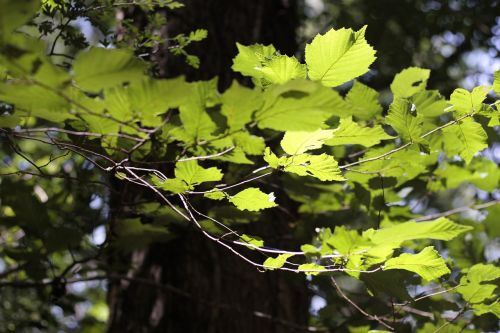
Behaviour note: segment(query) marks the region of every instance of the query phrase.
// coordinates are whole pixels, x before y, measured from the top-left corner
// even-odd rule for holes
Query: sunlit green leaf
[[[294,155],[301,154],[307,151],[321,148],[325,141],[332,137],[332,130],[319,130],[312,132],[298,132],[290,131],[286,132],[282,141],[281,142],[281,146],[286,153],[290,155]]]
[[[263,192],[258,188],[250,187],[240,192],[233,196],[231,196],[229,200],[240,210],[258,211],[260,210],[269,208],[276,207],[275,198],[273,193],[267,194]]]
[[[425,89],[427,82],[430,76],[430,70],[416,67],[410,67],[403,70],[395,76],[393,81],[390,86],[392,92],[396,98],[405,98],[413,96],[416,93]]]
[[[430,246],[425,248],[417,254],[412,254],[404,253],[397,257],[387,260],[384,265],[384,270],[401,269],[413,272],[421,276],[425,281],[431,281],[451,272],[449,271],[444,260],[432,246]]]
[[[311,43],[306,45],[305,56],[308,69],[308,76],[313,80],[319,81],[326,86],[331,87],[338,86],[359,76],[367,72],[370,65],[376,60],[375,51],[366,41],[365,36],[366,26],[355,32],[350,29],[342,28],[338,30],[331,29],[323,35],[320,34],[315,37]]]
[[[339,125],[333,132],[333,137],[325,142],[325,144],[333,146],[337,145],[354,144],[358,144],[366,147],[370,147],[379,144],[383,140],[395,139],[386,133],[379,125],[372,127],[363,127],[359,125],[350,118],[342,118]]]

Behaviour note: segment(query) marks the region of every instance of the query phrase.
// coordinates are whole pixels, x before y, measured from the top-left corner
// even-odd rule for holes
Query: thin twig
[[[392,331],[394,331],[394,328],[386,323],[378,317],[376,315],[372,315],[368,313],[359,306],[346,295],[339,286],[333,276],[331,276],[331,280],[339,295],[343,298],[361,313],[370,320],[376,321],[385,327],[391,330]]]

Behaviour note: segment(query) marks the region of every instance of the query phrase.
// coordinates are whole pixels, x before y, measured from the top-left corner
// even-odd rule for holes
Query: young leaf
[[[396,131],[403,139],[414,142],[420,142],[424,140],[419,137],[421,136],[423,119],[420,115],[414,116],[411,113],[412,104],[406,99],[400,98],[396,98],[392,103],[389,109],[389,113],[386,118],[386,123],[393,127]]]
[[[494,76],[493,89],[496,94],[500,96],[500,70],[498,70],[494,72]]]
[[[395,98],[407,98],[412,96],[418,92],[424,90],[430,75],[430,70],[416,67],[411,67],[403,70],[395,76],[392,83],[391,82],[390,88]]]
[[[221,113],[226,117],[229,128],[234,131],[242,128],[251,120],[253,112],[259,109],[263,103],[261,93],[256,89],[250,89],[242,86],[236,81],[233,82],[230,88],[226,90],[222,96],[222,102]]]
[[[443,217],[436,220],[427,222],[406,222],[390,227],[377,230],[370,229],[370,230],[363,233],[369,237],[371,241],[377,244],[381,244],[388,241],[397,243],[401,243],[408,240],[423,239],[434,239],[447,241],[452,239],[465,232],[473,229],[472,227],[454,223],[446,218]]]
[[[466,163],[470,163],[474,155],[478,152],[488,147],[487,142],[487,135],[481,125],[470,118],[466,118],[455,125],[444,128],[443,131],[444,148],[448,156],[452,156],[458,153]]]
[[[411,97],[412,103],[416,105],[416,113],[425,117],[437,117],[443,115],[444,111],[447,106],[447,102],[441,95],[438,91],[434,90],[429,91],[425,90],[422,90]]]
[[[267,82],[274,84],[282,84],[287,82],[293,79],[304,78],[306,77],[306,68],[304,64],[299,63],[295,57],[289,57],[285,55],[275,56],[270,60],[265,62],[260,69],[263,79]]]
[[[214,200],[222,200],[227,197],[226,196],[225,192],[221,191],[216,189],[216,190],[209,192],[205,193],[204,196],[205,197]]]
[[[147,65],[143,62],[135,57],[132,51],[124,49],[115,49],[91,48],[91,50],[80,52],[77,56],[73,65],[76,84],[83,89],[90,92],[98,92],[104,88],[116,86],[126,82],[140,81],[145,78],[144,73]]]
[[[268,92],[266,96],[264,107],[255,114],[255,118],[258,123],[259,128],[263,129],[267,128],[282,131],[313,131],[325,126],[324,122],[333,115],[331,111],[344,102],[338,93],[320,85],[314,84],[301,84],[303,88],[308,90],[308,93],[293,94],[290,91],[289,97],[277,96],[274,89]],[[276,90],[282,86],[277,86]]]
[[[240,192],[233,196],[229,199],[238,209],[242,210],[257,211],[268,208],[276,207],[275,198],[273,193],[267,194],[261,191],[260,189],[251,187],[253,188],[248,188]]]
[[[354,123],[350,117],[341,119],[338,127],[333,132],[333,137],[324,143],[331,146],[351,144],[358,144],[366,147],[370,147],[378,144],[383,140],[395,139],[394,137],[387,134],[379,124],[373,127],[362,127],[355,122]]]
[[[298,267],[298,271],[301,272],[305,272],[306,275],[317,275],[321,273],[321,271],[325,271],[325,267],[321,265],[319,265],[315,263],[305,263],[307,264],[302,264]]]
[[[174,193],[182,193],[190,189],[190,186],[180,179],[175,178],[171,179],[161,180],[158,177],[154,176],[152,180],[153,184],[163,190],[168,191]]]
[[[472,266],[465,277],[464,275],[460,280],[460,284],[457,290],[468,303],[481,303],[494,297],[497,296],[494,292],[497,287],[495,283],[484,283],[490,281],[494,281],[500,278],[500,268],[490,264],[477,264]]]
[[[262,155],[264,151],[265,147],[265,142],[263,138],[258,136],[253,135],[248,132],[241,131],[236,133],[231,136],[236,147],[239,147],[245,154],[252,155]]]
[[[348,112],[345,116],[351,115],[359,119],[364,120],[368,120],[372,119],[378,115],[380,115],[383,109],[378,99],[380,94],[375,90],[365,85],[358,81],[355,81],[352,87],[349,91],[346,96],[345,101],[348,107]]]
[[[317,178],[322,181],[341,181],[345,180],[341,173],[336,160],[331,156],[326,154],[316,155],[302,154],[289,157],[282,164],[284,167],[284,171],[294,173],[300,176],[311,176]]]
[[[176,178],[182,180],[191,188],[203,182],[218,181],[222,179],[223,175],[219,169],[215,167],[205,168],[199,166],[196,160],[188,160],[190,161],[179,162],[176,164],[175,173]]]
[[[263,74],[260,70],[263,62],[272,57],[276,53],[276,49],[271,45],[254,44],[254,45],[247,46],[237,43],[237,48],[239,52],[233,61],[232,69],[246,76],[251,76],[257,78],[261,78]]]
[[[215,94],[215,86],[216,82],[213,80],[211,81],[202,81],[194,83],[190,99],[187,103],[180,106],[179,109],[180,118],[183,125],[183,129],[188,136],[195,142],[200,139],[207,138],[215,131],[216,126],[206,111],[205,106],[211,102],[212,95]]]
[[[342,28],[338,30],[331,29],[323,35],[319,34],[315,37],[311,43],[306,45],[305,54],[309,77],[313,80],[319,81],[324,85],[330,87],[336,87],[361,75],[367,72],[370,66],[375,60],[375,50],[366,42],[365,35],[366,26],[365,26],[355,33],[353,30]]]
[[[244,234],[242,234],[240,238],[240,239],[242,242],[255,246],[248,246],[248,248],[253,249],[255,249],[255,247],[263,247],[264,245],[264,241],[248,235]]]
[[[419,254],[412,254],[404,253],[397,257],[387,260],[384,265],[384,270],[401,269],[413,272],[421,276],[426,281],[431,281],[451,272],[449,271],[444,260],[432,246],[424,248]]]
[[[264,265],[266,269],[272,270],[280,268],[284,265],[287,259],[293,256],[293,254],[284,253],[286,254],[281,254],[274,258],[271,257],[267,258],[263,264]]]
[[[453,106],[454,110],[460,115],[477,112],[481,109],[482,103],[486,97],[489,91],[488,87],[482,86],[475,87],[471,92],[461,88],[456,88],[450,97],[450,102]]]
[[[332,130],[317,130],[313,132],[297,132],[289,131],[285,133],[284,137],[281,142],[281,146],[286,153],[290,155],[294,155],[301,154],[309,150],[319,149],[324,144],[325,140],[331,138],[332,134]]]

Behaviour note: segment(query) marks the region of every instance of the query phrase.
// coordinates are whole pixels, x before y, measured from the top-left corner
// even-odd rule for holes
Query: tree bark
[[[111,312],[109,332],[183,332],[245,333],[256,332],[304,332],[308,321],[309,296],[305,279],[299,274],[278,272],[262,272],[207,238],[194,228],[180,229],[176,238],[168,243],[155,244],[146,249],[134,252],[128,259],[128,265],[136,267],[128,272],[129,279],[120,281],[111,279],[108,298]],[[188,67],[182,58],[170,56],[165,48],[155,55],[162,77],[186,76],[188,80],[203,80],[218,76],[220,89],[228,87],[234,78],[243,79],[231,71],[232,59],[236,54],[236,41],[246,45],[258,42],[266,44],[272,43],[284,54],[292,54],[296,51],[295,32],[297,24],[296,3],[291,0],[187,0],[183,9],[174,11],[168,18],[166,33],[171,36],[203,27],[210,33],[208,38],[189,50],[192,54],[199,55],[201,62],[199,71]],[[247,232],[257,234],[270,234],[283,236],[274,245],[289,248],[296,246],[290,242],[288,222],[277,216],[271,221],[260,221],[249,226]]]

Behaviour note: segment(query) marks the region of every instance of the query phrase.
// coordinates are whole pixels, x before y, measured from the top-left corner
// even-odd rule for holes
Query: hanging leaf
[[[290,131],[286,132],[282,141],[281,142],[281,146],[286,153],[290,155],[296,155],[301,154],[307,151],[321,148],[327,139],[331,138],[333,130],[318,130],[313,132],[296,132]]]
[[[258,126],[263,129],[267,128],[282,131],[313,131],[326,126],[323,123],[333,115],[333,111],[339,105],[343,103],[342,99],[338,93],[320,85],[307,83],[303,84],[299,81],[300,85],[292,81],[296,84],[295,89],[306,89],[307,93],[302,92],[297,94],[291,92],[285,97],[278,95],[275,90],[269,91],[266,95],[265,103],[262,109],[256,112],[255,116]],[[277,91],[283,93],[287,91],[280,91],[278,86]],[[287,85],[282,88],[291,86]]]
[[[437,117],[442,115],[447,106],[447,102],[441,95],[438,91],[434,90],[429,91],[423,90],[412,96],[411,101],[416,107],[416,113],[425,117]]]
[[[265,268],[271,270],[278,269],[284,266],[285,263],[287,259],[293,256],[293,254],[284,253],[286,254],[281,254],[274,258],[271,257],[267,258],[263,264]]]
[[[466,118],[455,125],[446,127],[443,130],[444,149],[449,157],[457,154],[461,156],[466,163],[470,163],[474,155],[478,152],[488,147],[487,142],[487,135],[481,125],[470,118]]]
[[[395,98],[407,98],[412,96],[418,92],[424,90],[426,86],[428,80],[430,76],[430,70],[416,67],[410,67],[403,70],[395,76],[392,83],[391,82],[390,88]]]
[[[251,120],[253,112],[259,109],[263,103],[261,93],[256,89],[250,89],[242,86],[236,81],[233,82],[230,88],[226,90],[222,96],[222,102],[221,113],[226,117],[229,128],[234,131],[242,128]]]
[[[267,194],[263,192],[257,188],[250,187],[240,192],[233,196],[229,199],[237,208],[241,210],[256,211],[269,208],[276,207],[275,198],[273,193]]]
[[[358,81],[355,81],[352,87],[347,94],[345,100],[346,104],[348,107],[347,114],[340,116],[343,117],[351,115],[359,119],[364,120],[369,120],[381,114],[383,109],[379,101],[379,93],[375,90],[365,85]]]
[[[494,76],[493,89],[494,90],[496,94],[500,96],[500,70],[498,70],[494,72]]]
[[[449,271],[444,260],[432,246],[424,248],[419,254],[401,254],[400,256],[387,260],[384,265],[384,270],[399,269],[410,271],[419,275],[426,281],[431,281],[451,272]]]
[[[363,127],[359,125],[350,118],[342,118],[339,125],[333,132],[333,137],[324,143],[331,146],[351,144],[358,144],[366,147],[370,147],[378,144],[383,140],[387,140],[394,139],[394,137],[389,135],[383,130],[381,126],[377,125],[373,127]]]
[[[271,58],[276,53],[276,49],[271,45],[254,44],[254,45],[247,46],[237,43],[238,54],[233,60],[232,70],[239,72],[244,75],[253,77],[261,79],[263,75],[261,71],[262,63]]]
[[[461,225],[454,223],[446,218],[443,217],[436,220],[427,222],[406,222],[390,227],[377,230],[370,229],[364,233],[373,243],[381,244],[388,241],[397,243],[399,244],[405,241],[410,240],[423,239],[450,240],[465,232],[472,230],[473,228],[469,226]]]
[[[453,106],[453,110],[457,112],[457,114],[461,115],[478,112],[481,109],[482,103],[486,97],[489,91],[489,88],[484,86],[475,87],[471,92],[461,88],[456,88],[450,97],[450,102]]]
[[[386,119],[387,124],[394,128],[399,135],[405,140],[413,142],[422,142],[423,140],[420,136],[422,132],[422,127],[423,119],[419,115],[415,116],[412,115],[412,104],[407,99],[397,98],[392,103],[389,109],[389,113]]]
[[[269,150],[267,147],[263,158],[273,168],[278,168],[282,167],[285,172],[290,172],[302,176],[311,176],[317,178],[322,181],[341,181],[345,180],[340,171],[337,161],[331,156],[326,154],[316,155],[302,154],[289,157],[278,157]]]
[[[205,182],[217,181],[221,180],[223,176],[222,172],[218,168],[214,167],[206,168],[199,166],[196,160],[188,160],[190,161],[179,162],[176,164],[175,173],[176,178],[185,182],[191,190],[195,186]]]
[[[262,77],[265,81],[265,85],[272,84],[282,84],[294,79],[302,78],[306,78],[306,66],[298,62],[298,60],[294,57],[289,57],[285,55],[275,56],[271,60],[267,61],[263,64],[261,68],[256,68],[262,72]]]
[[[353,30],[342,28],[338,30],[331,29],[323,35],[319,34],[315,37],[311,43],[306,45],[305,53],[305,57],[308,68],[308,75],[313,80],[319,81],[324,85],[330,87],[335,87],[366,73],[370,65],[376,60],[375,51],[366,41],[365,36],[366,26],[355,32]]]
[[[76,84],[81,88],[90,92],[98,92],[104,88],[121,85],[120,84],[143,80],[145,78],[144,73],[146,69],[146,64],[135,57],[132,51],[121,49],[92,48],[79,53],[75,59],[73,66]]]

